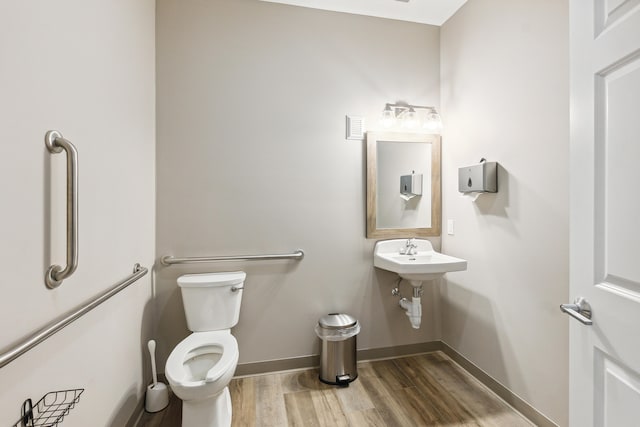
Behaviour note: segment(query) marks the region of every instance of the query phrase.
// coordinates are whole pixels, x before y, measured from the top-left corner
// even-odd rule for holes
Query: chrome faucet
[[[401,248],[400,250],[400,254],[412,255],[416,255],[417,253],[417,243],[415,242],[415,238],[409,238],[405,243],[405,247]]]

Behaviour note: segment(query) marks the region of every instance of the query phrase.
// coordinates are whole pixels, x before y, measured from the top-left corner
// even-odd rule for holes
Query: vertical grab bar
[[[53,154],[65,151],[67,155],[66,206],[66,265],[64,268],[58,265],[54,265],[50,266],[45,275],[45,284],[51,289],[56,288],[61,284],[63,280],[71,275],[76,270],[78,263],[78,154],[74,145],[69,141],[62,137],[61,133],[52,129],[45,134],[45,144],[49,151]]]

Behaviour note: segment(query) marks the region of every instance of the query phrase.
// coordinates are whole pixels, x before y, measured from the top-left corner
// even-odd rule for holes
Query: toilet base
[[[183,401],[182,412],[182,427],[231,427],[232,411],[230,392],[227,386],[220,393],[210,398],[202,400],[193,400]]]

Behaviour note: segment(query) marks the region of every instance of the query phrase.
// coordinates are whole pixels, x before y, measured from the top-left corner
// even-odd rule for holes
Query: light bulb
[[[402,118],[403,122],[402,121],[402,126],[408,129],[414,129],[418,124],[418,120],[417,115],[414,109],[412,108],[411,108],[403,114]]]
[[[383,111],[381,116],[381,120],[380,120],[383,127],[388,128],[392,126],[395,122],[395,116],[394,112],[388,104]]]
[[[427,114],[423,127],[428,130],[432,132],[438,132],[442,130],[442,123],[440,115],[434,110]]]

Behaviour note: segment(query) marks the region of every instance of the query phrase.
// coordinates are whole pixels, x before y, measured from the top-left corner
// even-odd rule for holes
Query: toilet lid
[[[193,333],[180,342],[172,351],[167,361],[165,368],[165,373],[168,379],[171,384],[178,384],[184,387],[203,385],[202,384],[216,381],[222,376],[237,365],[238,355],[238,350],[237,343],[235,339],[228,330],[220,331],[197,332]],[[221,354],[220,358],[206,373],[202,378],[193,378],[192,373],[187,371],[185,363],[195,355],[200,356],[207,353],[207,351],[213,352]]]
[[[237,271],[235,272],[207,273],[189,274],[179,276],[177,280],[179,287],[184,288],[205,288],[236,285],[244,283],[246,277],[246,273],[242,271]]]

